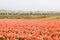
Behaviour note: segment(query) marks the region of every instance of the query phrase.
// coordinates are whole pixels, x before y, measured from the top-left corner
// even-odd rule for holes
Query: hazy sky
[[[0,9],[15,10],[27,10],[32,11],[30,10],[34,11],[36,10],[43,11],[60,11],[60,0],[0,0]]]

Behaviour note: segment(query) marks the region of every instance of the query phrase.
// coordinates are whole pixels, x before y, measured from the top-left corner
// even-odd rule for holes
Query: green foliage
[[[37,14],[39,13],[34,14],[30,14],[26,13],[27,14],[20,13],[22,14],[15,13],[17,14],[11,13],[13,14],[9,14],[5,13],[7,14],[1,13],[0,15],[0,19],[60,19],[60,14],[51,14],[53,13],[49,14]]]

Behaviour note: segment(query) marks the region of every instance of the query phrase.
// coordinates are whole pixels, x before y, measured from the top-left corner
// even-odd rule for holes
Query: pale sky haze
[[[60,11],[60,0],[0,0],[0,9],[15,10],[19,10],[32,11]]]

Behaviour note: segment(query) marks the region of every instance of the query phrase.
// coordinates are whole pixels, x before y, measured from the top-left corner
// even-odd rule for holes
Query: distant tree
[[[34,13],[30,12],[29,15],[32,15]]]

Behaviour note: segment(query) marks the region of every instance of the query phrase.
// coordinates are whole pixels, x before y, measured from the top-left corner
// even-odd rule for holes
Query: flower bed
[[[20,40],[60,40],[60,20],[0,20],[0,40],[17,40],[15,39]]]

